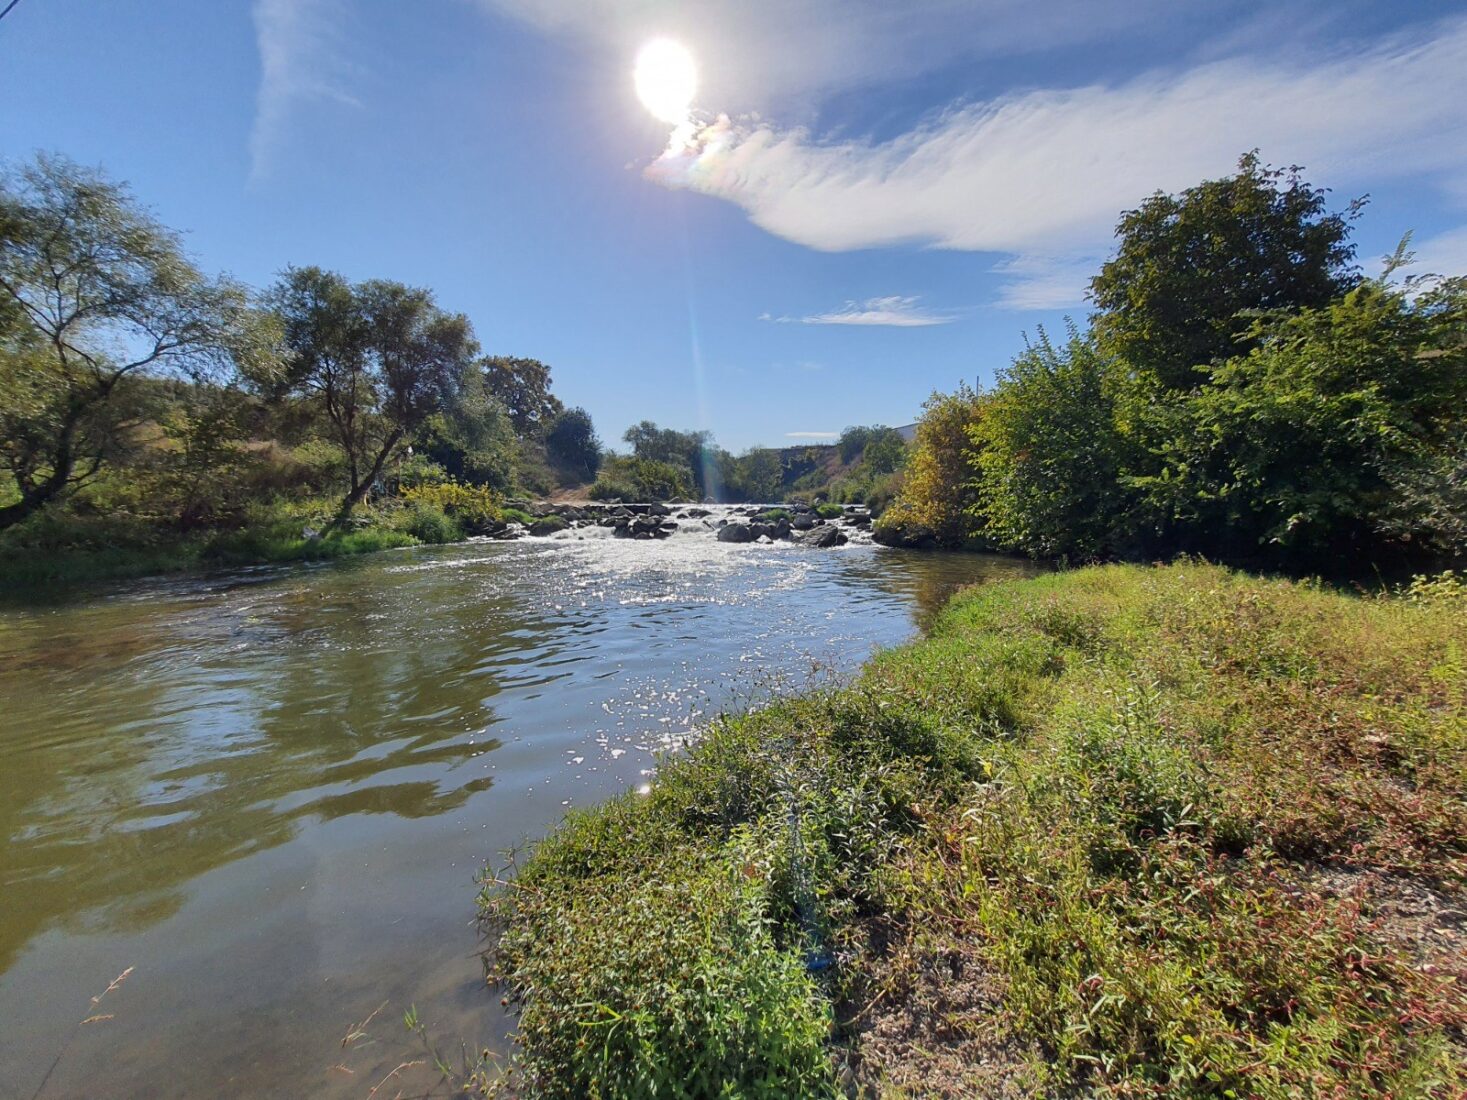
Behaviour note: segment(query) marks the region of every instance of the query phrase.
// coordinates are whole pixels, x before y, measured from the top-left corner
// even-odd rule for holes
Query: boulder
[[[842,545],[848,542],[848,537],[835,526],[831,525],[825,525],[813,529],[800,540],[803,545],[815,548],[831,548]]]
[[[529,533],[533,536],[541,537],[553,534],[568,527],[567,520],[557,515],[548,515],[538,519],[529,527]]]
[[[790,522],[792,529],[800,531],[808,531],[817,526],[819,522],[815,516],[808,512],[801,512],[796,514]]]
[[[657,516],[646,515],[636,517],[630,525],[633,537],[653,537],[661,526],[661,521]]]
[[[891,547],[921,549],[930,549],[938,546],[934,531],[921,524],[913,524],[903,525],[887,524],[873,528],[873,538],[877,543]]]
[[[720,527],[716,538],[721,542],[738,543],[745,543],[752,542],[756,536],[748,524],[732,522]]]

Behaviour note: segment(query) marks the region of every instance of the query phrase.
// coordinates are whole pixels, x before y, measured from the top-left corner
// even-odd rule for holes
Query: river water
[[[875,649],[908,639],[957,586],[1025,574],[1023,563],[980,555],[920,555],[855,543],[835,550],[720,543],[700,528],[661,542],[614,540],[598,529],[545,539],[394,551],[339,563],[130,584],[42,605],[0,604],[0,1097],[365,1096],[396,1065],[422,1056],[400,1020],[411,1004],[445,1052],[463,1042],[502,1051],[510,1024],[482,980],[474,905],[476,872],[506,850],[547,832],[566,810],[648,782],[660,753],[678,748],[717,712],[847,675]],[[433,1075],[413,1066],[376,1095],[432,1084]]]

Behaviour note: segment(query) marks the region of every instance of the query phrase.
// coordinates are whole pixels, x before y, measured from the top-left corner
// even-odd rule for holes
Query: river
[[[545,833],[567,810],[649,782],[660,753],[678,748],[717,712],[848,675],[875,649],[908,639],[957,586],[1029,573],[1023,562],[977,555],[922,555],[856,543],[833,550],[720,543],[700,529],[660,542],[614,540],[595,530],[542,539],[394,551],[336,563],[133,583],[39,604],[0,603],[0,1097],[41,1097],[364,1096],[393,1066],[422,1054],[400,1021],[410,1004],[445,1050],[467,1043],[503,1051],[511,1024],[483,982],[475,918],[476,872],[504,851]],[[361,1037],[342,1040],[380,1006]]]

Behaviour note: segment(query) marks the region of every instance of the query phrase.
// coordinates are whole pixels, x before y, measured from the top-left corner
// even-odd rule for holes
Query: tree
[[[752,448],[735,461],[733,482],[731,487],[738,496],[745,500],[766,503],[778,502],[783,496],[783,471],[778,450],[767,448]]]
[[[417,444],[428,457],[454,478],[500,491],[507,491],[513,482],[518,444],[506,410],[486,389],[482,373],[472,369],[465,372],[462,387],[456,399],[442,411],[431,416],[416,434]]]
[[[869,474],[878,477],[895,472],[905,460],[907,448],[905,440],[897,430],[883,426],[877,426],[870,429],[870,435],[862,451],[861,462]]]
[[[347,459],[348,488],[332,527],[339,528],[376,483],[391,455],[434,416],[456,406],[478,348],[467,318],[438,309],[430,292],[387,281],[371,281],[354,285],[335,273],[311,267],[289,269],[269,297],[282,326],[289,355],[285,384],[318,403]]]
[[[1348,231],[1365,200],[1356,200],[1342,213],[1326,213],[1326,192],[1303,181],[1298,167],[1276,170],[1261,164],[1256,151],[1241,158],[1236,176],[1204,182],[1177,195],[1156,194],[1122,216],[1115,232],[1120,241],[1116,256],[1091,281],[1090,294],[1098,309],[1092,321],[1101,349],[1157,376],[1167,387],[1187,389],[1201,383],[1209,364],[1248,350],[1238,342],[1251,330],[1247,311],[1323,307],[1358,283]]]
[[[603,465],[598,479],[588,492],[591,497],[598,500],[617,499],[628,501],[656,501],[684,499],[691,495],[693,487],[691,477],[685,466],[632,456],[611,455]]]
[[[643,460],[682,466],[688,471],[700,496],[716,495],[717,485],[709,485],[709,472],[717,470],[718,456],[710,431],[683,432],[660,428],[653,422],[645,420],[629,428],[624,434],[623,440],[632,446],[634,455]]]
[[[541,438],[553,419],[564,410],[562,403],[550,393],[551,377],[550,367],[537,360],[527,358],[495,356],[483,359],[481,365],[487,389],[506,409],[516,432],[522,438]]]
[[[865,449],[874,429],[870,427],[856,425],[845,428],[840,435],[836,445],[839,451],[840,459],[843,464],[849,465],[858,460]]]
[[[546,448],[549,461],[572,476],[585,482],[594,479],[601,463],[602,448],[589,413],[584,408],[576,407],[561,412],[552,419],[546,434]]]
[[[1410,525],[1400,513],[1402,482],[1426,485],[1460,453],[1467,394],[1467,297],[1462,282],[1416,298],[1372,279],[1325,307],[1256,319],[1250,333],[1253,351],[1219,366],[1194,402],[1189,434],[1206,442],[1212,460],[1198,471],[1193,493],[1215,502],[1210,537],[1217,543],[1229,532],[1247,539],[1253,552],[1265,550],[1300,565],[1327,566],[1344,554],[1353,559],[1377,546],[1381,533],[1397,530],[1417,538],[1433,536],[1431,510],[1425,508]],[[1435,521],[1446,527],[1449,509]]]
[[[17,500],[0,507],[0,529],[13,526],[92,479],[125,446],[137,381],[146,376],[223,377],[238,360],[268,361],[273,353],[269,330],[250,308],[244,288],[226,279],[207,279],[184,255],[178,237],[138,206],[125,187],[57,156],[45,155],[0,182],[0,448],[0,463],[12,479]]]
[[[1116,554],[1131,539],[1126,519],[1130,501],[1121,481],[1127,470],[1127,441],[1118,429],[1118,388],[1126,385],[1125,371],[1099,352],[1091,338],[1072,329],[1065,344],[1057,347],[1041,329],[1039,335],[1001,376],[981,415],[968,430],[978,465],[976,514],[988,536],[1001,546],[1045,557],[1067,556],[1087,560]]]

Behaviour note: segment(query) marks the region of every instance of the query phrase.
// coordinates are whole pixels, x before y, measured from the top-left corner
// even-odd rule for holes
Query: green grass
[[[528,512],[519,509],[506,507],[501,510],[502,519],[506,522],[518,523],[526,527],[533,525],[537,518]]]
[[[930,1091],[980,1095],[993,1067],[1008,1062],[1032,1092],[1113,1096],[1454,1096],[1463,1086],[1464,977],[1447,941],[1391,903],[1411,890],[1460,901],[1467,878],[1467,594],[1451,578],[1403,597],[1362,597],[1187,564],[1163,568],[1111,566],[998,585],[960,595],[924,641],[878,656],[850,689],[802,698],[718,722],[694,750],[665,764],[650,792],[572,815],[510,880],[485,889],[483,913],[500,934],[492,967],[520,1008],[520,1050],[509,1082],[536,1097],[818,1096],[917,1081]]]
[[[819,517],[827,520],[841,518],[844,514],[844,509],[842,505],[835,503],[825,503],[816,505],[815,512]]]

